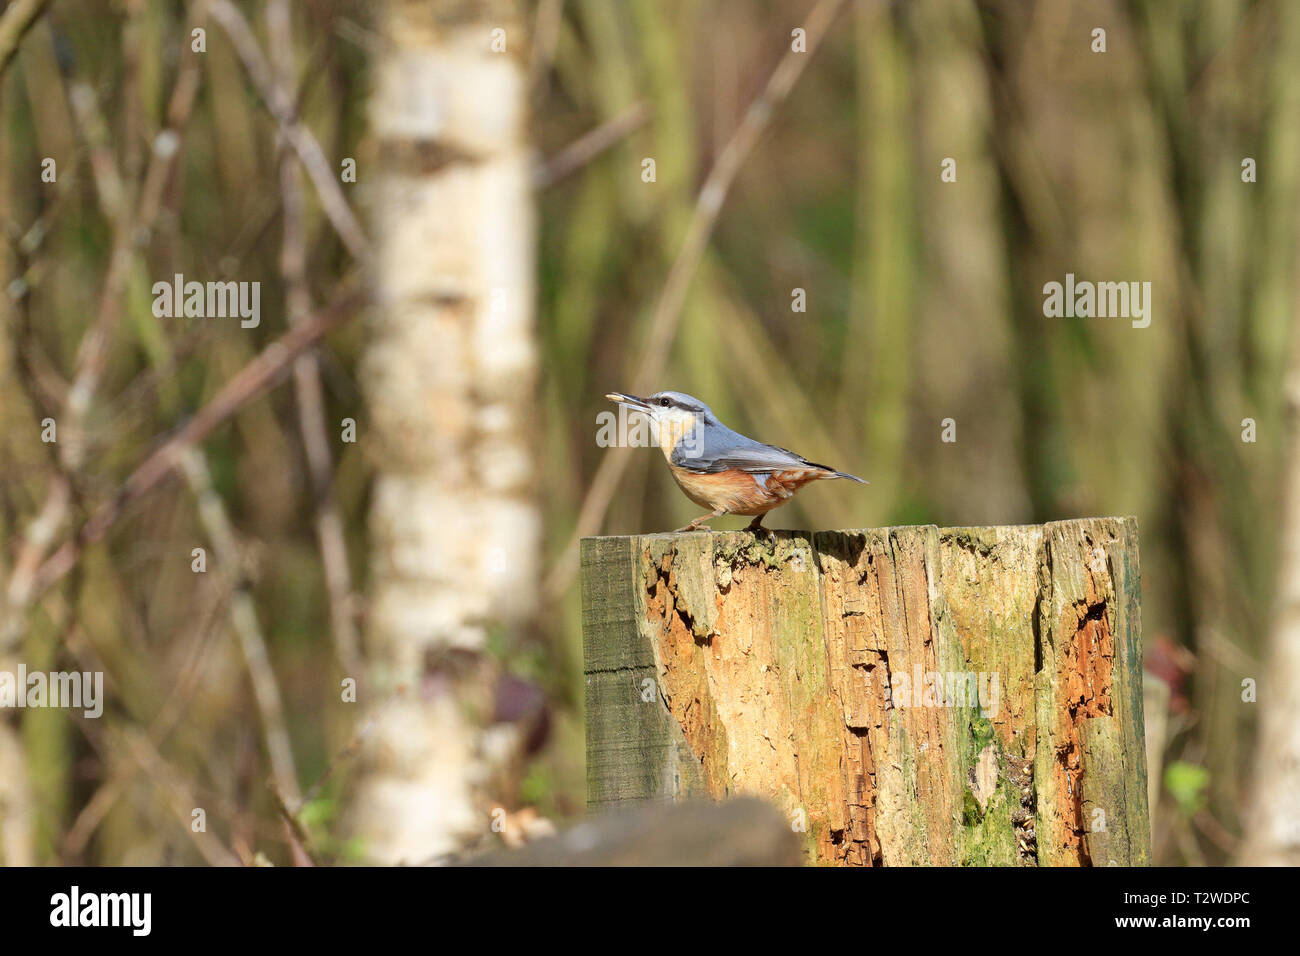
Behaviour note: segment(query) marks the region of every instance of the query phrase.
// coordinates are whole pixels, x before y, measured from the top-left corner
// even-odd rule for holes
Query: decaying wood
[[[1143,733],[1137,532],[1135,519],[1075,519],[1038,526],[940,529],[930,526],[815,533],[779,531],[771,541],[746,532],[673,534],[584,539],[582,551],[582,591],[587,693],[588,802],[593,809],[637,801],[744,793],[764,797],[784,810],[810,862],[853,864],[1135,865],[1149,861],[1149,832]]]

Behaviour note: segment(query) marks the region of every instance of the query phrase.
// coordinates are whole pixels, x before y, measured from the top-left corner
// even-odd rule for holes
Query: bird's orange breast
[[[732,514],[750,516],[761,515],[782,504],[807,482],[828,476],[825,472],[809,469],[791,469],[770,473],[755,474],[737,469],[732,469],[712,474],[692,472],[686,469],[670,465],[670,469],[678,485],[692,501],[711,510],[720,510]]]

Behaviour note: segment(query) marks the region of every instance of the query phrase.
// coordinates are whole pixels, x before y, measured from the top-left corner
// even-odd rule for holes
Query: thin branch
[[[323,787],[338,767],[357,755],[376,723],[377,716],[373,713],[356,732],[348,743],[339,751],[335,755],[318,778],[308,789],[304,795],[303,802],[304,806],[316,798]],[[385,703],[391,702],[391,697]]]
[[[109,342],[123,311],[123,297],[132,257],[133,209],[107,141],[107,128],[90,87],[74,83],[69,92],[78,126],[90,149],[93,174],[102,208],[114,226],[112,247],[94,321],[79,343],[76,358],[76,371],[59,416],[66,437],[58,448],[61,471],[53,479],[36,521],[26,529],[5,594],[5,619],[0,625],[0,647],[16,640],[21,628],[21,619],[32,598],[33,576],[54,533],[64,524],[71,502],[70,475],[78,470],[84,449],[82,424],[103,370]]]
[[[96,719],[76,722],[85,737],[98,754],[106,767],[115,767],[121,762],[140,767],[170,805],[181,824],[180,828],[211,865],[237,865],[238,861],[215,837],[204,830],[196,830],[191,826],[193,809],[211,801],[209,797],[196,800],[196,793],[161,754],[149,732],[132,725],[119,727],[110,722],[105,728]],[[105,673],[112,680],[112,670],[73,621],[74,608],[63,600],[56,606],[56,614],[68,631],[62,642],[71,652],[83,670]],[[142,808],[141,812],[148,814],[153,808]]]
[[[196,615],[197,620],[189,640],[188,654],[176,672],[164,676],[169,689],[166,697],[145,730],[145,735],[155,749],[161,748],[194,699],[194,691],[202,675],[207,653],[212,647],[219,632],[216,623],[222,616],[227,603],[225,594],[218,593],[209,607]],[[104,818],[117,802],[125,787],[141,768],[127,755],[121,755],[89,800],[85,802],[72,824],[64,833],[58,855],[65,864],[75,862]]]
[[[17,49],[22,37],[46,6],[50,0],[13,0],[0,15],[0,77],[2,77]]]
[[[67,540],[41,565],[34,578],[29,597],[33,601],[71,570],[87,546],[101,540],[126,508],[155,488],[175,467],[185,449],[200,442],[214,429],[273,386],[298,356],[316,345],[325,335],[351,317],[366,299],[364,291],[354,290],[341,294],[328,306],[269,345],[226,383],[214,398],[143,460],[114,496],[93,513],[73,537]],[[6,646],[5,635],[0,635],[0,650]]]
[[[271,780],[269,788],[284,826],[286,837],[296,866],[318,866],[318,859],[312,847],[312,840],[305,826],[290,808],[275,783]]]
[[[76,373],[65,397],[61,422],[68,440],[59,450],[64,470],[54,478],[35,527],[29,529],[19,548],[19,558],[7,584],[0,620],[0,649],[16,641],[26,609],[39,591],[33,578],[46,552],[47,542],[36,542],[38,537],[55,533],[66,518],[71,499],[67,475],[77,469],[85,448],[80,426],[97,386],[106,360],[108,344],[122,312],[122,302],[137,240],[151,229],[161,205],[153,197],[160,195],[178,151],[179,140],[191,113],[197,89],[197,68],[191,64],[182,68],[169,102],[169,127],[157,140],[145,175],[141,208],[135,216],[110,148],[106,147],[107,129],[92,91],[82,83],[69,91],[79,126],[90,147],[101,206],[115,218],[113,247],[93,326],[84,334],[77,351]],[[128,31],[130,42],[138,42],[138,31]],[[202,2],[196,15],[202,17]]]
[[[347,202],[335,174],[318,141],[297,119],[291,96],[276,84],[266,60],[243,14],[228,0],[210,0],[210,12],[227,34],[265,106],[279,125],[281,133],[298,155],[319,196],[322,208],[351,254],[358,260],[366,261],[370,254],[369,244],[359,223]]]
[[[179,463],[195,497],[201,522],[212,545],[219,570],[232,590],[230,605],[231,619],[254,691],[276,793],[297,804],[301,795],[290,740],[284,718],[283,701],[253,600],[247,584],[244,563],[224,501],[214,490],[206,457],[191,444],[178,453]]]
[[[239,859],[213,835],[204,830],[195,830],[192,825],[192,810],[205,802],[187,783],[183,775],[175,770],[153,745],[144,732],[136,727],[109,728],[102,752],[126,755],[144,769],[147,778],[160,792],[174,813],[180,829],[191,839],[202,856],[213,866],[239,866]],[[86,730],[92,722],[82,720],[81,725]]]
[[[647,104],[643,101],[634,104],[615,117],[589,131],[553,156],[537,164],[533,170],[532,179],[534,190],[546,189],[576,172],[648,122],[652,112]]]
[[[329,603],[336,654],[346,673],[359,676],[361,667],[360,644],[355,619],[355,606],[343,524],[332,490],[334,467],[326,422],[324,394],[317,357],[308,353],[293,364],[299,421],[315,503],[314,519]],[[307,281],[302,186],[299,167],[289,151],[281,149],[280,177],[283,200],[283,233],[281,268],[286,287],[287,318],[291,326],[301,323],[311,311],[311,299]],[[267,9],[271,43],[281,54],[275,80],[280,98],[290,99],[293,82],[293,45],[289,0],[274,0]]]
[[[192,114],[200,83],[199,58],[193,56],[183,58],[167,108],[166,127],[155,136],[149,163],[140,192],[139,228],[137,232],[137,243],[146,238],[153,229],[163,202],[163,197]],[[201,2],[196,8],[191,25],[202,22],[206,6]]]

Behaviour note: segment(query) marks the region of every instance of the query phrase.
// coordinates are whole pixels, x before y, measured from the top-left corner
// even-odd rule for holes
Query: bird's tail
[[[828,479],[833,478],[842,478],[865,484],[870,483],[865,480],[854,475],[838,471],[828,466],[816,463],[808,462],[811,467],[827,473],[823,477]]]

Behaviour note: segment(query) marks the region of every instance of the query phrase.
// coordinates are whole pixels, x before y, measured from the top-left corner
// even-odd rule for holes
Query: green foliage
[[[1190,816],[1203,809],[1207,803],[1207,794],[1211,781],[1211,774],[1206,768],[1184,761],[1173,761],[1166,768],[1164,775],[1164,786],[1172,797],[1179,812],[1184,816]]]

